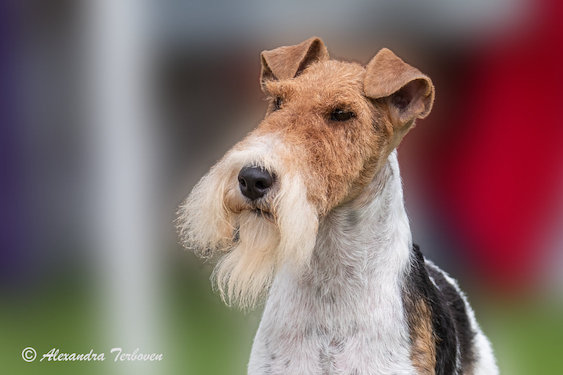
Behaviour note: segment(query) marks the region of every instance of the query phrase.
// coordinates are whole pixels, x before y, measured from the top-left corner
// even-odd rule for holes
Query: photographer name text
[[[43,354],[39,361],[40,362],[74,362],[78,361],[83,362],[92,362],[110,360],[114,362],[155,362],[162,361],[165,356],[161,353],[142,353],[139,348],[137,348],[131,352],[127,351],[119,347],[115,347],[110,350],[108,355],[103,352],[96,353],[92,348],[88,353],[65,352],[62,351],[58,348],[53,348]],[[27,362],[33,361],[36,357],[34,348],[28,347],[22,355]]]

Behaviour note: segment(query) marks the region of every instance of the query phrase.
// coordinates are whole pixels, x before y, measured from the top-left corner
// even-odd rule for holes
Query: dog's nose
[[[245,167],[241,169],[238,176],[239,186],[242,194],[251,200],[255,200],[264,196],[272,185],[274,178],[268,171],[260,167],[253,166],[251,167]]]

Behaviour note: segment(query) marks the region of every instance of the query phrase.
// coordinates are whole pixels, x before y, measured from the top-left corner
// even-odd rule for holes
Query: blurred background
[[[1,189],[0,264],[0,372],[14,374],[245,374],[252,339],[260,318],[260,310],[245,314],[223,305],[208,283],[212,267],[177,246],[173,223],[176,207],[210,166],[262,119],[266,107],[258,84],[260,51],[300,42],[314,35],[322,37],[333,57],[366,63],[381,47],[388,47],[433,78],[437,93],[434,110],[405,140],[399,150],[407,205],[415,240],[426,254],[457,278],[470,298],[483,329],[491,339],[503,374],[563,374],[563,121],[560,114],[563,103],[563,4],[557,0],[377,1],[195,1],[184,0],[138,1],[6,0],[0,3],[0,154]],[[106,362],[24,362],[20,352],[31,345],[40,356],[53,348],[69,353],[106,352]],[[125,352],[164,353],[163,362],[114,363],[109,350],[121,346]]]

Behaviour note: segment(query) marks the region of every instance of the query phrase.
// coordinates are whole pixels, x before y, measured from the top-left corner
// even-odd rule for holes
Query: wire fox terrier
[[[298,44],[261,52],[261,87],[271,100],[265,118],[256,129],[229,151],[199,182],[179,209],[178,228],[184,245],[207,257],[221,254],[212,276],[224,301],[248,308],[268,294],[262,319],[254,341],[248,368],[248,374],[283,374],[298,375],[321,374],[498,374],[490,343],[479,328],[468,302],[454,280],[425,258],[413,243],[404,204],[396,148],[417,119],[428,116],[433,103],[434,89],[431,79],[386,49],[381,49],[365,67],[355,63],[331,60],[322,41],[316,37]]]

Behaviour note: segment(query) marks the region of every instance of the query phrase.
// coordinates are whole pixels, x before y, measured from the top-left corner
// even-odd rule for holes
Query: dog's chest
[[[249,374],[409,374],[414,373],[409,357],[408,330],[405,323],[400,294],[391,283],[385,286],[366,283],[362,285],[352,285],[363,281],[350,279],[341,283],[341,280],[328,280],[322,284],[305,286],[293,280],[281,277],[273,286],[253,348],[249,366]],[[350,286],[363,293],[349,293]]]

